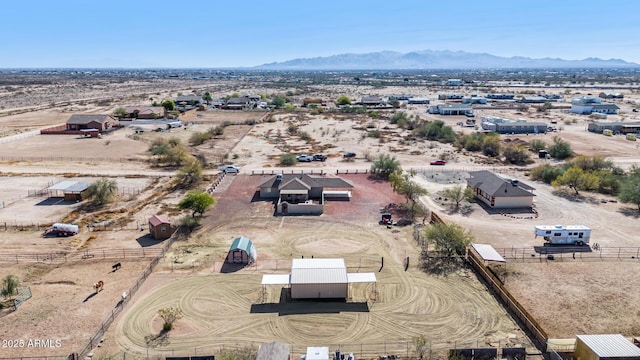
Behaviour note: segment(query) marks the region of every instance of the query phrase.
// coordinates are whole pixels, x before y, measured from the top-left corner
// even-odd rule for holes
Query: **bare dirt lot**
[[[533,237],[533,225],[583,223],[593,228],[593,240],[605,248],[640,247],[636,214],[631,207],[612,202],[614,198],[589,194],[575,200],[557,195],[550,186],[534,183],[537,215],[492,213],[474,204],[464,211],[453,211],[438,193],[446,186],[464,181],[468,170],[489,168],[526,182],[526,169],[506,166],[475,153],[458,152],[450,145],[427,141],[399,141],[409,132],[367,115],[311,115],[307,113],[274,114],[270,120],[252,126],[264,113],[219,111],[185,113],[183,120],[197,124],[165,132],[136,134],[127,128],[98,139],[52,136],[34,136],[0,142],[0,196],[8,199],[0,214],[7,222],[30,218],[58,219],[66,210],[53,206],[45,212],[17,194],[68,174],[79,177],[139,177],[143,183],[164,175],[139,196],[120,199],[113,207],[134,229],[155,213],[169,214],[174,222],[183,214],[173,210],[185,191],[162,194],[160,186],[169,182],[175,170],[153,168],[147,160],[149,143],[157,137],[179,137],[185,144],[193,134],[227,122],[246,125],[227,126],[223,134],[190,150],[204,157],[210,169],[232,162],[242,167],[242,176],[227,177],[223,187],[213,195],[220,201],[188,242],[178,242],[107,333],[98,354],[131,353],[189,353],[277,340],[293,344],[295,353],[312,344],[329,345],[358,353],[362,345],[366,354],[406,353],[412,335],[425,334],[436,350],[458,346],[532,345],[474,275],[464,269],[445,278],[427,275],[416,268],[418,250],[408,229],[377,226],[380,209],[390,203],[404,203],[404,199],[391,193],[386,183],[368,181],[365,176],[343,176],[357,184],[350,202],[328,202],[325,215],[317,217],[273,217],[273,204],[254,200],[256,187],[262,178],[243,174],[277,169],[280,154],[325,152],[328,161],[299,164],[285,171],[369,169],[368,157],[388,152],[397,157],[405,168],[429,169],[421,183],[432,192],[424,201],[447,220],[456,222],[471,230],[478,242],[489,243],[500,249],[517,248],[529,261],[508,259],[506,285],[552,337],[571,337],[579,333],[620,333],[637,336],[640,331],[634,321],[640,313],[637,291],[637,258],[589,260],[567,256],[549,262],[530,255],[541,241]],[[16,312],[1,314],[0,338],[60,338],[62,345],[56,355],[79,350],[116,303],[122,291],[130,287],[148,260],[123,262],[123,271],[109,273],[111,260],[70,261],[62,264],[2,264],[0,275],[15,274],[35,295]],[[232,87],[228,83],[187,85],[183,82],[164,82],[147,89],[135,82],[118,87],[98,86],[87,89],[85,101],[75,89],[59,96],[72,103],[0,118],[0,138],[64,122],[71,113],[110,113],[116,106],[145,103],[204,87],[220,97],[236,90],[273,93],[274,89]],[[261,273],[287,273],[291,257],[310,256],[345,257],[350,271],[373,271],[378,278],[378,296],[373,298],[371,285],[352,286],[352,302],[330,309],[325,303],[280,304],[280,288],[268,288],[262,297]],[[526,111],[482,109],[476,114],[557,122],[560,131],[537,136],[505,135],[501,138],[528,142],[535,137],[550,144],[554,135],[566,139],[578,154],[607,156],[624,169],[640,162],[637,142],[585,132],[588,118],[556,109],[542,115],[532,108]],[[149,245],[137,229],[83,233],[72,239],[42,239],[39,231],[3,232],[0,241],[3,251],[44,253],[60,249],[80,255],[84,249],[138,249]],[[232,238],[247,235],[259,248],[258,266],[221,274],[222,262]],[[413,88],[361,86],[316,86],[319,95],[333,99],[345,93],[355,98],[417,91]],[[144,337],[159,333],[158,306],[179,304],[186,312],[164,343]],[[459,131],[472,132],[455,124],[465,118],[426,115],[427,106],[411,106],[406,110],[423,118],[442,120]],[[630,96],[620,103],[621,115],[609,116],[608,121],[637,120],[630,110],[636,94]],[[0,350],[0,358],[51,354],[51,350],[35,349]],[[107,283],[104,292],[90,298],[91,284],[101,279]],[[16,96],[5,113],[24,110],[23,96]],[[449,161],[445,168],[429,168],[428,161],[446,155]],[[353,161],[341,158],[346,150],[358,153]],[[412,260],[407,272],[401,264],[406,253]],[[381,130],[383,139],[367,136],[370,130]],[[436,92],[429,91],[423,95],[434,99]],[[385,258],[383,271],[379,272],[381,256]],[[299,133],[288,133],[292,124]],[[126,95],[132,85],[136,94]],[[300,132],[310,136],[301,140]]]

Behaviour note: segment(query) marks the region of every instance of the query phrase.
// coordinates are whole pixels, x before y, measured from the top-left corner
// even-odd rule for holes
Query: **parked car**
[[[312,156],[304,155],[300,155],[296,157],[297,161],[302,162],[309,162],[313,161],[313,157]]]
[[[240,172],[240,168],[233,165],[226,165],[228,166],[224,166],[219,170],[224,173],[238,173]]]
[[[320,161],[324,162],[327,158],[327,156],[320,154],[314,154],[313,157],[313,161]]]
[[[345,152],[343,155],[344,158],[352,158],[356,156],[356,153],[352,152]]]
[[[444,160],[434,160],[430,162],[430,165],[445,165],[446,163],[446,161]]]

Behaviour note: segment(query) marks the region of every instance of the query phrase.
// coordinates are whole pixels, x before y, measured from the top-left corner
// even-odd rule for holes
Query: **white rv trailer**
[[[591,229],[589,227],[582,225],[569,225],[565,226],[561,225],[540,225],[535,227],[535,236],[542,236],[549,244],[562,244],[566,245],[570,244],[575,245],[583,245],[589,243],[591,233]]]

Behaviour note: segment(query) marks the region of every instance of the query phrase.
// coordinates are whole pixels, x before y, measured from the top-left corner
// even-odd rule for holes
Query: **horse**
[[[93,287],[96,294],[102,290],[103,290],[104,284],[105,283],[101,280],[99,281],[93,285]]]
[[[112,266],[112,270],[113,272],[119,270],[121,267],[121,263],[119,263],[121,262],[117,263]]]

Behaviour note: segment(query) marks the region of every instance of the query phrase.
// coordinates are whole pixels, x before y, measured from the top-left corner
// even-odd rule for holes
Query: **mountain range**
[[[461,51],[442,51],[426,50],[406,53],[387,51],[375,52],[360,54],[342,54],[324,57],[302,58],[259,65],[254,69],[267,70],[417,70],[440,69],[514,69],[565,68],[623,68],[640,67],[640,64],[625,61],[621,59],[612,59],[588,58],[580,60],[568,60],[557,58],[501,57],[485,53],[472,53]]]

